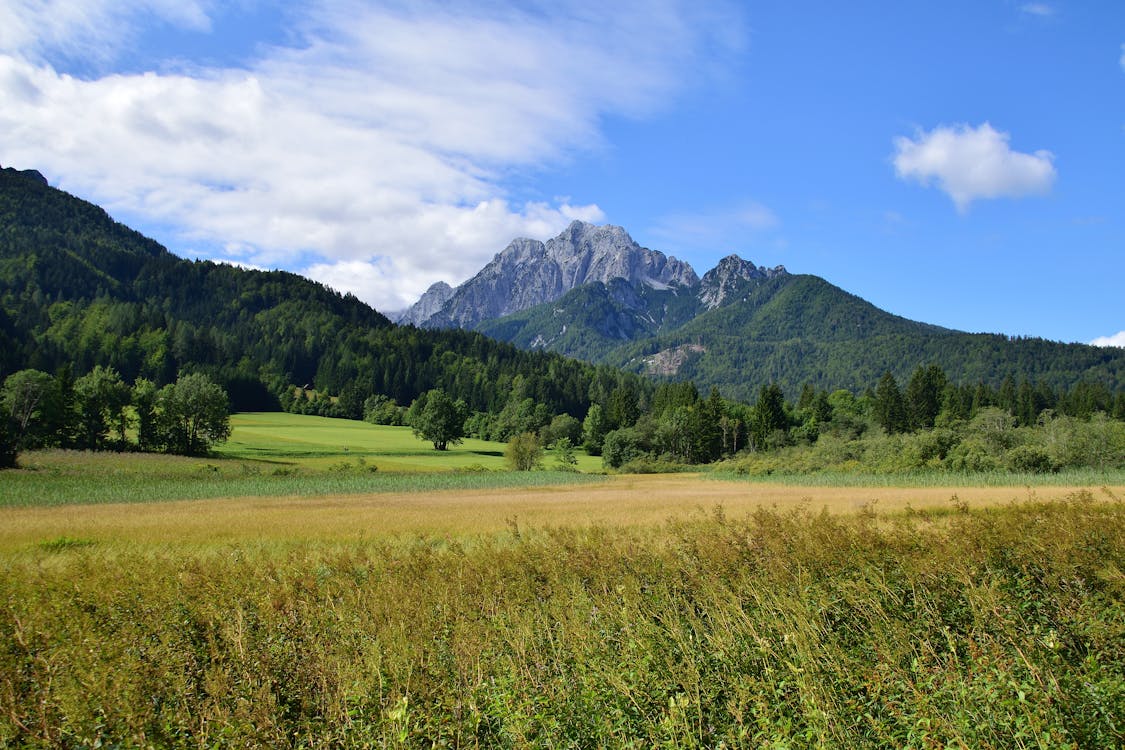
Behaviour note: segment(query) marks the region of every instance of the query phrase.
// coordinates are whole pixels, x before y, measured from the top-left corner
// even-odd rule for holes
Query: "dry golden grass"
[[[93,542],[112,548],[199,546],[347,541],[421,535],[462,537],[503,531],[514,522],[523,527],[603,525],[626,526],[653,525],[722,507],[729,517],[743,516],[761,507],[792,508],[798,506],[848,515],[869,507],[883,513],[907,510],[953,510],[955,500],[975,508],[1019,501],[1062,499],[1083,488],[1062,486],[1042,487],[816,487],[717,481],[681,474],[608,477],[595,485],[306,497],[256,497],[173,502],[0,509],[0,550],[13,551],[63,538]],[[1105,489],[1118,497],[1125,496],[1125,486]]]

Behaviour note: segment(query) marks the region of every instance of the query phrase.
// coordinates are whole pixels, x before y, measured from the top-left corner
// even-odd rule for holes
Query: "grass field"
[[[950,486],[902,478],[901,485],[802,486],[791,478],[768,482],[686,475],[605,476],[448,470],[497,449],[466,444],[461,455],[437,455],[400,430],[277,415],[243,415],[222,457],[204,459],[58,452],[24,457],[25,469],[0,475],[0,747],[566,747],[681,748],[802,747],[1119,748],[1125,739],[1125,488],[1111,476],[1071,476],[1072,484],[993,486],[983,477]]]
[[[231,439],[217,448],[216,453],[221,457],[271,466],[303,467],[314,470],[325,470],[344,462],[361,459],[383,471],[438,471],[476,467],[494,470],[504,470],[504,444],[468,438],[446,451],[434,451],[431,444],[414,436],[411,428],[373,425],[357,421],[278,413],[233,414]],[[579,471],[598,471],[602,468],[600,459],[578,451]],[[549,450],[545,455],[545,463],[549,468],[555,461]]]
[[[1056,501],[955,508],[938,514],[820,513],[807,505],[736,516],[714,510],[664,524],[530,526],[516,523],[499,533],[356,535],[351,517],[338,526],[320,525],[347,504],[314,504],[295,514],[273,516],[268,502],[229,516],[227,502],[37,509],[46,513],[109,512],[110,539],[92,521],[85,537],[59,536],[0,554],[0,747],[559,747],[1120,748],[1125,740],[1125,508],[1081,492]],[[428,528],[450,507],[447,501],[419,511]],[[138,510],[158,512],[162,526],[139,517],[124,527],[122,518]],[[468,498],[458,522],[468,519],[481,498]],[[4,527],[28,509],[7,509]]]
[[[19,552],[67,538],[106,550],[223,548],[244,544],[284,551],[305,543],[349,543],[428,536],[461,541],[478,536],[505,532],[514,524],[535,528],[564,526],[579,528],[597,524],[625,527],[659,527],[667,521],[705,515],[719,508],[732,517],[744,518],[761,509],[823,511],[839,514],[924,512],[936,518],[965,507],[977,509],[1030,501],[1060,501],[1084,492],[1105,502],[1121,502],[1125,488],[1041,487],[803,487],[781,484],[712,481],[686,474],[600,477],[566,474],[475,474],[463,475],[396,475],[358,478],[360,482],[391,481],[373,491],[348,482],[333,487],[318,484],[315,477],[305,478],[298,492],[252,493],[237,497],[233,491],[254,488],[241,480],[215,480],[203,490],[231,490],[228,496],[146,502],[71,504],[39,504],[0,508],[0,552]],[[145,492],[145,482],[124,482],[123,493]],[[177,491],[189,496],[190,485]]]

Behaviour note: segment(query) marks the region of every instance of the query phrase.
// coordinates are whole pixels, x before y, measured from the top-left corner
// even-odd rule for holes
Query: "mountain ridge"
[[[1083,345],[958,331],[897,316],[812,274],[790,274],[784,266],[762,267],[730,253],[701,277],[683,276],[677,284],[654,284],[624,276],[577,285],[555,298],[501,315],[462,314],[468,328],[528,350],[546,350],[661,378],[692,379],[700,388],[720,387],[727,396],[752,400],[758,387],[775,381],[792,394],[804,384],[861,391],[887,372],[904,379],[918,366],[938,363],[954,380],[999,382],[1009,374],[1062,387],[1078,379],[1095,380],[1113,388],[1125,387],[1125,353]],[[514,275],[495,287],[513,286],[539,268],[534,258],[522,267],[515,252],[505,256]],[[453,317],[437,315],[424,324],[439,327],[458,325]],[[503,274],[501,266],[491,265],[490,274]],[[464,294],[460,302],[469,304],[473,296]],[[479,285],[473,294],[485,293]]]
[[[699,279],[688,263],[641,246],[620,226],[591,224],[575,220],[559,235],[544,242],[528,238],[516,238],[476,274],[446,295],[443,287],[432,286],[418,303],[401,313],[397,321],[433,328],[454,327],[471,328],[482,321],[520,312],[536,305],[556,300],[575,288],[593,282],[607,283],[619,278],[654,288],[695,285]],[[434,312],[426,314],[439,301]]]
[[[602,403],[607,382],[641,375],[694,381],[702,391],[718,386],[726,397],[753,401],[760,386],[774,382],[793,398],[805,384],[862,392],[889,371],[903,382],[917,366],[939,364],[953,382],[998,384],[1008,376],[1060,389],[1083,381],[1125,390],[1125,350],[955,331],[894,316],[820,278],[761,267],[730,255],[701,279],[688,275],[689,265],[623,262],[623,267],[641,269],[633,281],[620,277],[580,284],[550,302],[475,324],[475,330],[429,330],[397,325],[359,300],[288,272],[246,270],[223,264],[177,258],[157,242],[113,220],[103,209],[47,185],[40,175],[4,168],[0,178],[0,376],[28,367],[50,372],[69,365],[79,374],[99,365],[115,367],[128,381],[141,376],[163,384],[184,368],[206,372],[229,387],[238,408],[264,407],[262,397],[284,395],[293,384],[340,396],[340,413],[352,413],[367,395],[378,393],[406,403],[428,388],[443,387],[480,411],[498,411],[514,393],[530,395],[560,411],[582,415],[595,385]],[[593,262],[568,270],[571,279],[588,279],[601,273]],[[583,358],[591,365],[562,358],[560,353]]]

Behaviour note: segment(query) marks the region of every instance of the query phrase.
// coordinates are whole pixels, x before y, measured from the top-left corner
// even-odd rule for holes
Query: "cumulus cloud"
[[[895,139],[894,166],[899,179],[916,181],[926,186],[934,183],[950,196],[960,211],[965,211],[974,199],[1016,197],[1049,192],[1056,176],[1053,153],[1045,150],[1028,153],[1013,151],[1009,145],[1010,134],[996,130],[987,122],[976,128],[963,124],[950,127],[940,126],[929,132],[919,131],[913,139],[902,136]]]
[[[1111,347],[1121,347],[1125,348],[1125,330],[1110,336],[1100,337],[1096,338],[1089,343],[1094,346]]]
[[[300,18],[293,46],[272,46],[244,68],[207,68],[176,73],[106,74],[86,80],[65,74],[48,62],[50,52],[85,37],[109,59],[115,45],[128,43],[126,6],[186,28],[207,29],[209,1],[149,0],[138,5],[101,0],[16,1],[0,12],[0,125],[4,164],[38,168],[61,187],[100,202],[121,218],[135,217],[176,230],[165,242],[223,248],[240,262],[267,267],[294,267],[388,310],[403,307],[439,278],[455,283],[475,271],[514,236],[548,237],[574,218],[604,219],[598,205],[559,199],[548,204],[512,201],[505,180],[601,146],[600,120],[609,114],[642,117],[654,112],[698,71],[702,50],[737,52],[736,10],[725,16],[683,0],[603,4],[577,0],[520,12],[500,3],[382,3],[330,0],[295,6]],[[45,36],[33,34],[36,24],[47,24]]]

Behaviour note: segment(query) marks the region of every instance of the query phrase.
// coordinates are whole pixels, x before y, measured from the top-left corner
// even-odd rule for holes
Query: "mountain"
[[[716,267],[705,274],[701,281],[698,296],[701,303],[708,310],[720,306],[740,293],[748,282],[759,280],[767,280],[787,273],[783,266],[778,266],[771,269],[760,267],[735,255],[731,254],[720,260]]]
[[[182,371],[203,371],[228,387],[236,410],[274,408],[299,385],[340,397],[329,404],[336,414],[354,416],[367,396],[381,393],[404,405],[429,388],[440,387],[479,411],[497,413],[514,400],[532,399],[553,414],[565,412],[580,418],[592,400],[602,404],[621,385],[642,396],[654,387],[641,376],[694,380],[703,392],[714,384],[728,397],[754,400],[758,386],[775,381],[793,398],[804,383],[862,392],[888,370],[904,381],[918,365],[938,363],[954,382],[999,384],[1006,376],[1067,388],[1084,381],[1125,391],[1125,350],[947,330],[895,316],[815,276],[791,274],[729,256],[700,279],[687,264],[635,244],[621,228],[575,224],[550,242],[515,241],[493,261],[489,284],[474,285],[481,296],[490,287],[521,296],[523,282],[553,299],[510,314],[480,319],[473,326],[506,344],[475,331],[398,326],[359,300],[288,272],[248,270],[206,261],[188,261],[111,218],[103,209],[49,186],[41,173],[0,168],[0,379],[23,367],[53,372],[68,366],[78,376],[98,365],[115,367],[127,381],[142,376],[163,385]],[[470,291],[466,284],[456,290],[433,287],[433,305],[442,315],[473,317]],[[558,284],[536,286],[535,269],[541,269]]]
[[[447,283],[439,281],[427,289],[417,303],[394,317],[395,321],[401,324],[421,326],[428,320],[439,312],[454,294],[454,289]]]
[[[526,239],[514,242],[472,280],[459,287],[426,326],[464,326],[526,349],[548,350],[661,378],[690,379],[704,390],[716,385],[727,397],[754,400],[759,386],[777,382],[793,397],[804,384],[863,392],[889,370],[903,382],[918,366],[938,363],[954,382],[999,384],[1007,376],[1066,389],[1081,381],[1098,382],[1113,390],[1125,388],[1125,350],[955,331],[893,315],[817,276],[789,274],[783,266],[768,268],[729,254],[699,279],[686,263],[678,262],[675,281],[657,280],[636,265],[636,257],[664,259],[664,254],[638,247],[621,228],[575,224],[545,246]],[[591,282],[590,275],[569,277],[578,284],[560,293],[555,268],[566,262],[579,265],[591,255],[575,237],[612,237],[600,245],[601,273]],[[538,290],[548,286],[553,295],[517,293],[525,286]],[[550,298],[537,304],[527,304],[543,295]]]
[[[617,278],[605,283],[598,281],[577,287],[556,300],[496,319],[481,321],[473,328],[492,338],[509,342],[526,349],[546,349],[594,362],[602,361],[611,351],[625,343],[649,338],[667,330],[673,330],[691,319],[697,313],[698,301],[691,291],[694,287],[671,286],[661,289]]]
[[[686,263],[640,246],[620,226],[600,226],[574,221],[561,234],[545,243],[525,238],[514,240],[476,275],[448,294],[445,287],[431,288],[418,303],[406,311],[398,320],[432,328],[455,327],[472,328],[482,321],[497,318],[557,300],[569,291],[587,284],[623,279],[632,284],[657,289],[697,284],[698,279],[693,269]]]
[[[337,397],[316,407],[340,416],[356,416],[368,395],[383,394],[405,405],[427,389],[440,387],[478,411],[498,412],[514,397],[533,398],[552,414],[567,412],[581,419],[592,397],[626,382],[642,393],[648,386],[641,377],[594,366],[547,352],[529,352],[464,330],[426,330],[396,325],[358,299],[289,272],[248,270],[225,264],[180,259],[158,243],[113,220],[103,209],[50,186],[39,172],[0,168],[0,381],[18,369],[33,368],[52,373],[68,366],[76,377],[98,365],[114,367],[127,382],[143,377],[164,385],[183,371],[203,371],[228,388],[235,410],[277,408],[300,385]]]

